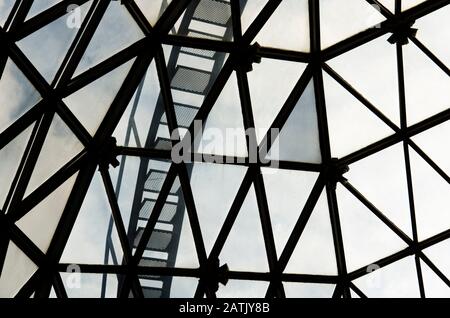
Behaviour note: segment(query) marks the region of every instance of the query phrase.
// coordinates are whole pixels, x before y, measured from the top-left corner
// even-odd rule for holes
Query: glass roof
[[[0,0],[0,297],[116,298],[246,297],[291,298],[450,297],[450,149],[450,0],[171,0],[91,1],[49,0],[26,1]]]

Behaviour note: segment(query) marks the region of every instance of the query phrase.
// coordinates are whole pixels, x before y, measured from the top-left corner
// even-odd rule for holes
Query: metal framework
[[[408,245],[405,249],[376,261],[377,266],[383,267],[409,256],[414,255],[421,297],[426,297],[420,261],[425,262],[449,288],[450,279],[423,253],[424,249],[450,238],[450,229],[422,241],[418,239],[409,148],[413,148],[448,184],[450,177],[410,138],[450,120],[450,108],[413,125],[407,125],[403,59],[403,47],[410,40],[449,77],[450,69],[414,36],[413,21],[450,4],[449,0],[426,1],[408,10],[401,11],[401,0],[395,0],[395,14],[375,0],[365,1],[377,5],[386,19],[379,27],[366,30],[326,48],[321,48],[320,0],[309,0],[310,41],[311,53],[305,53],[252,45],[254,39],[282,1],[269,0],[246,31],[242,31],[240,16],[246,1],[230,0],[172,0],[152,27],[135,1],[120,1],[146,36],[83,73],[73,76],[111,1],[107,0],[93,0],[88,13],[52,81],[47,81],[16,43],[66,14],[69,4],[83,5],[89,0],[63,0],[33,17],[26,19],[33,0],[16,0],[0,32],[0,74],[10,58],[43,97],[39,102],[0,134],[0,151],[30,126],[32,131],[14,178],[0,212],[0,269],[4,264],[10,240],[37,265],[38,269],[19,290],[16,297],[49,297],[52,287],[58,297],[65,298],[67,294],[60,274],[71,264],[62,264],[60,260],[94,175],[100,173],[109,200],[112,218],[110,228],[115,225],[124,257],[109,264],[115,247],[107,240],[105,264],[79,264],[82,273],[119,274],[118,297],[168,297],[172,277],[193,277],[199,281],[194,297],[215,297],[219,284],[231,279],[270,282],[266,297],[285,297],[283,282],[335,284],[333,298],[351,297],[351,290],[360,297],[367,297],[352,281],[368,274],[366,266],[350,272],[347,267],[335,184],[340,183],[402,240]],[[178,164],[171,162],[171,147],[180,140],[164,140],[157,135],[159,125],[165,125],[171,133],[181,126],[194,135],[193,119],[205,122],[226,83],[232,74],[236,74],[245,128],[253,128],[255,124],[247,74],[260,57],[306,63],[306,69],[273,122],[270,128],[282,128],[309,82],[313,81],[317,112],[322,163],[316,164],[279,160],[279,169],[319,172],[319,176],[303,208],[283,250],[277,255],[264,182],[260,169],[268,163],[232,160],[248,168],[210,253],[206,251],[190,181],[190,165],[184,162]],[[401,124],[396,125],[328,65],[327,61],[389,33],[397,52],[398,84]],[[343,176],[350,165],[395,144],[403,144],[413,238],[409,237],[386,216]],[[391,135],[342,158],[332,158],[322,71],[326,72],[376,116],[395,132]],[[287,265],[323,190],[326,191],[338,271],[336,276],[284,273]],[[219,257],[248,192],[253,184],[255,191],[269,268],[268,272],[231,271],[221,264]],[[62,100],[128,61],[134,61],[96,133],[92,136]],[[115,129],[133,98],[136,104],[144,84],[146,74],[151,63],[156,66],[161,91],[148,135],[141,137],[143,147],[117,146],[112,138]],[[26,190],[53,119],[57,114],[83,145],[84,149],[32,192],[27,195]],[[45,254],[15,223],[76,174],[76,179],[48,249]],[[191,107],[173,102],[172,89],[192,91],[198,85],[193,69],[185,75],[190,81],[179,84],[177,75],[183,76],[176,60],[180,51],[210,59],[216,64],[205,85],[198,93],[204,97],[200,107],[185,117],[180,117],[180,107]],[[200,6],[210,6],[221,3],[229,7],[229,18],[215,15],[216,20],[222,19],[227,32],[222,39],[207,35],[196,37],[189,33],[189,24],[194,18],[208,20],[195,10]],[[189,220],[200,267],[193,269],[175,267],[179,235],[184,213]],[[128,230],[124,222],[117,198],[120,187],[136,187]],[[164,244],[164,234],[157,226],[174,201],[173,194],[179,198],[175,206],[175,219],[165,222],[173,225],[170,247],[158,248]],[[138,178],[134,185],[122,183],[123,167],[128,157],[137,157],[141,160]],[[145,250],[169,248],[165,260],[148,259],[144,255]],[[162,279],[164,287],[157,290],[140,285],[144,279]],[[118,184],[114,185],[110,173],[111,166],[119,165],[116,156],[121,156]],[[150,164],[154,160],[169,162],[167,170],[160,172]],[[135,132],[133,112],[129,119],[128,141]],[[163,45],[174,47],[166,64]],[[181,25],[177,35],[170,31],[181,16]],[[145,201],[144,191],[154,191],[153,199]],[[147,210],[144,223],[139,223],[143,208]],[[157,185],[151,183],[155,175],[161,178]],[[203,159],[192,153],[192,161]],[[264,142],[274,143],[267,135]],[[214,57],[208,57],[207,52],[214,52]]]

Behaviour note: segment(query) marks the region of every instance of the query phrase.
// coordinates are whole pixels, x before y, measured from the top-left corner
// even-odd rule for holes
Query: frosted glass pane
[[[245,33],[250,25],[251,25],[264,7],[267,4],[268,0],[254,0],[250,1],[244,0],[240,0],[241,14],[241,23],[242,33]]]
[[[41,0],[37,1],[33,1],[32,5],[28,14],[28,18],[30,18],[38,14],[60,2],[62,1],[60,0]]]
[[[450,6],[448,5],[416,21],[413,27],[418,29],[417,38],[430,50],[450,69],[450,47],[446,44],[450,42],[450,19],[448,18],[450,14]]]
[[[357,162],[351,165],[349,172],[344,175],[356,189],[406,234],[412,237],[412,233],[410,212],[408,192],[403,147],[402,143],[393,146]]]
[[[425,294],[427,298],[450,298],[450,289],[444,281],[427,265],[421,260],[421,266],[424,284]]]
[[[376,7],[372,6],[365,1],[355,0],[345,0],[345,6],[342,0],[329,0],[320,2],[321,36],[321,40],[322,48],[327,48],[333,44],[360,32],[372,27],[376,27],[379,23],[385,20],[382,14],[378,11]]]
[[[194,163],[191,178],[191,186],[206,249],[209,252],[216,240],[220,230],[232,204],[246,172],[247,168],[238,166]]]
[[[261,224],[255,192],[253,186],[249,190],[246,198],[243,203],[241,208],[221,253],[219,257],[222,263],[227,263],[230,270],[255,271],[268,271],[268,266]]]
[[[123,82],[129,71],[134,60],[132,60],[115,69],[112,71],[71,95],[63,99],[72,113],[73,113],[93,137],[94,135],[103,120]]]
[[[413,7],[424,2],[429,1],[427,0],[402,0],[402,8],[403,12],[405,10]],[[394,0],[390,0],[392,1]]]
[[[261,141],[281,108],[305,69],[306,64],[281,61],[270,59],[263,59],[261,63],[253,65],[253,71],[248,74],[249,84],[256,130],[258,142],[262,142]],[[277,92],[275,95],[273,92]]]
[[[309,25],[308,2],[307,0],[286,0],[281,2],[278,7],[256,37],[255,41],[264,46],[279,48],[287,50],[293,50],[305,52],[309,52],[310,48]]]
[[[416,298],[420,297],[417,275],[414,257],[407,257],[399,261],[393,263],[387,266],[377,270],[354,281],[355,285],[360,288],[365,295],[369,297],[378,298]]]
[[[394,132],[344,88],[328,75],[324,73],[324,81],[326,105],[329,132],[332,156],[337,157],[341,157],[349,154],[386,137]]]
[[[0,151],[0,177],[2,181],[2,185],[0,188],[0,206],[3,207],[4,202],[12,184],[13,179],[16,173],[23,155],[26,146],[31,135],[32,127],[29,127],[23,132],[19,135],[3,148]]]
[[[72,28],[67,26],[67,18],[70,13],[69,13],[54,21],[16,43],[19,47],[31,61],[37,69],[48,82],[51,83],[68,50],[78,31],[78,28]],[[91,2],[88,2],[80,7],[81,21],[84,19],[89,9]],[[52,62],[48,63],[50,59]]]
[[[263,281],[256,281],[234,280],[230,280],[226,286],[220,285],[218,292],[216,294],[218,298],[264,298],[270,283]]]
[[[144,83],[140,94],[138,97],[138,89],[135,93],[114,132],[113,135],[117,140],[117,145],[122,145],[140,147],[144,147],[153,118],[160,92],[158,77],[154,61],[152,62],[148,69],[144,79]],[[130,130],[130,122],[136,125],[136,131],[131,133],[130,138],[127,143],[126,137],[127,131]],[[136,102],[137,105],[134,113],[133,109]]]
[[[448,142],[448,136],[450,136],[450,121],[448,121],[415,136],[412,139],[421,149],[423,151],[445,172],[450,176],[450,159],[449,161],[450,153],[449,148],[445,146]]]
[[[199,280],[195,278],[185,277],[173,277],[172,280],[171,288],[170,293],[170,298],[193,298],[195,294],[199,281]]]
[[[64,250],[61,260],[62,263],[75,264],[104,264],[105,246],[111,214],[110,206],[105,192],[100,173],[96,173],[91,183]],[[117,236],[112,235],[113,239],[113,243],[117,259],[121,262],[123,254],[121,246]],[[95,223],[95,227],[91,226]]]
[[[11,10],[15,2],[15,0],[4,0],[0,2],[0,25],[3,26],[6,21]]]
[[[0,103],[1,107],[0,118],[0,133],[10,126],[10,125],[24,114],[41,99],[39,92],[36,90],[12,60],[8,58],[5,67],[1,76],[0,87]]]
[[[51,124],[33,172],[32,174],[26,191],[26,195],[34,190],[55,173],[79,153],[83,150],[84,147],[70,129],[58,115],[55,115]]]
[[[0,277],[0,298],[13,298],[34,273],[37,269],[37,267],[13,242],[9,242],[8,248]]]
[[[321,159],[319,135],[318,122],[316,110],[314,87],[312,80],[305,90],[274,142],[272,147],[267,156],[272,159],[287,161],[296,161],[314,163],[320,163]]]
[[[440,112],[449,109],[450,105],[450,77],[433,62],[415,45],[411,43],[403,48],[404,60],[406,104],[408,120],[408,124],[411,125],[416,123]]]
[[[395,46],[391,45],[387,40],[390,34],[378,38],[366,44],[360,46],[327,62],[327,63],[355,89],[361,94],[394,123],[400,126],[399,98],[398,91],[397,59]]]
[[[343,240],[348,271],[352,271],[370,265],[380,259],[395,253],[407,247],[406,243],[402,240],[357,199],[338,183],[337,194]]]
[[[321,195],[300,238],[294,251],[285,270],[286,273],[314,274],[325,275],[337,275],[337,270],[333,239],[331,224],[325,190]]]
[[[438,269],[448,278],[450,274],[450,258],[448,252],[450,248],[450,240],[448,239],[443,241],[424,250],[425,255],[429,258]]]
[[[154,0],[150,1],[146,0],[135,0],[135,2],[149,22],[153,27],[164,12],[167,7],[172,1],[170,0]]]
[[[418,233],[419,240],[422,240],[446,230],[450,228],[450,214],[448,213],[450,204],[450,189],[449,184],[428,165],[414,150],[410,149],[410,153],[413,185]]]
[[[73,176],[35,207],[19,220],[16,224],[33,242],[37,246],[45,253],[47,252],[49,246],[58,224],[71,191],[77,175],[77,174]],[[42,226],[35,226],[39,224]]]
[[[305,283],[301,283],[285,282],[283,283],[285,292],[287,298],[331,298],[335,289],[335,285],[325,284]]]
[[[86,51],[77,68],[74,75],[77,75],[96,65],[114,54],[143,38],[143,34],[128,12],[126,8],[122,5],[120,1],[111,1],[99,25],[86,50]]]
[[[313,172],[294,171],[263,168],[262,170],[272,225],[277,252],[280,256],[297,220],[310,194],[318,175],[317,173]]]
[[[243,122],[241,106],[237,81],[235,73],[233,73],[224,87],[212,109],[208,116],[203,129],[203,135],[198,137],[198,145],[197,152],[208,154],[247,157],[246,133]]]

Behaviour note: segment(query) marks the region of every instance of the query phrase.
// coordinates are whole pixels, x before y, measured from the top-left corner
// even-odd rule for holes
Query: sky
[[[397,125],[399,121],[395,48],[387,42],[388,34],[326,63]],[[350,166],[347,179],[406,234],[412,236],[402,145],[397,144]],[[324,71],[324,85],[332,155],[340,158],[392,134],[393,130],[377,118]],[[352,271],[403,249],[406,245],[342,186],[338,186],[337,193],[348,270]],[[207,251],[211,248],[246,172],[246,167],[197,163],[192,166],[191,186]],[[409,126],[450,107],[450,78],[420,51],[413,43],[404,47],[406,99]],[[66,263],[103,264],[105,242],[110,216],[109,207],[100,175],[96,172],[61,260]],[[247,76],[259,142],[307,66],[301,63],[263,59]],[[263,172],[277,251],[280,254],[317,178],[317,173],[266,168]],[[419,239],[424,239],[450,228],[450,186],[414,150],[410,149]],[[268,268],[255,193],[252,185],[219,259],[233,270],[267,272]],[[287,273],[336,275],[337,271],[325,192],[322,194],[286,269]],[[279,152],[269,154],[273,159],[321,163],[314,98],[314,84],[309,83],[276,141]],[[79,74],[140,39],[144,36],[118,1],[112,2],[75,73]],[[327,47],[382,21],[380,13],[362,0],[345,0],[325,0],[321,2],[322,48]],[[260,45],[304,52],[309,52],[309,31],[306,0],[285,0],[255,39]],[[131,66],[130,61],[63,100],[89,132],[94,134]],[[67,28],[65,16],[17,43],[47,81],[51,82],[77,30]],[[218,140],[211,142],[205,134],[197,151],[211,150],[216,154],[243,156],[247,155],[236,77],[233,73],[206,121],[206,128],[237,129],[237,143],[224,145]],[[370,297],[418,297],[419,293],[413,257],[409,257],[356,280],[355,284]],[[60,118],[55,116],[28,188],[26,196],[84,148]],[[41,99],[12,61],[8,60],[0,82],[0,133]],[[42,251],[46,251],[74,181],[74,176],[17,223]],[[417,21],[418,38],[449,67],[450,48],[443,39],[450,39],[450,5],[433,14]],[[144,142],[159,94],[158,76],[153,62],[148,70],[135,117],[139,139],[131,138],[130,147]],[[0,278],[0,296],[13,295],[36,269],[21,252],[10,245],[3,273]],[[412,138],[449,175],[448,149],[443,146],[450,131],[448,122]],[[0,151],[0,175],[7,185],[11,182],[30,133],[28,129]],[[139,159],[128,157],[125,162],[124,183],[117,198],[127,229]],[[218,290],[218,297],[264,297],[267,282],[232,281]],[[188,218],[184,217],[176,266],[194,268],[198,266]],[[331,297],[334,285],[285,283],[287,297]],[[101,275],[82,274],[81,288],[68,288],[69,296],[99,297]],[[446,274],[450,275],[447,241],[425,250],[425,254]],[[448,287],[423,263],[426,295],[449,296]],[[171,297],[193,296],[198,280],[190,278],[173,278]],[[267,1],[250,0],[241,15],[244,31]],[[152,24],[159,18],[155,10],[163,1],[136,1]],[[134,96],[114,134],[119,144],[123,145]],[[202,100],[197,96],[172,90],[174,101],[200,106]],[[206,71],[211,70],[212,64],[181,54],[179,65],[194,65]],[[35,1],[29,16],[36,14],[59,1]],[[12,2],[0,0],[0,24],[4,21]],[[111,276],[107,296],[113,297],[117,279]],[[153,160],[149,166],[167,170],[167,163]],[[404,0],[404,10],[424,1]],[[0,189],[0,205],[4,202],[8,189],[2,185]],[[7,274],[15,271],[14,262],[19,262],[24,269],[14,276]],[[168,130],[162,128],[157,135],[168,138]],[[91,2],[80,8],[84,18]],[[119,167],[111,170],[114,185]],[[165,58],[169,57],[171,46],[164,47]],[[114,245],[119,247],[117,233],[113,232]],[[381,2],[391,9],[393,0]],[[35,226],[45,222],[45,232]],[[63,278],[67,285],[68,273]]]

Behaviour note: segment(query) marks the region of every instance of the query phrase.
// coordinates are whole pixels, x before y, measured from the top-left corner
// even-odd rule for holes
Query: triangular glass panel
[[[326,196],[325,191],[323,191],[298,242],[290,259],[285,270],[286,273],[305,274],[333,275],[337,275],[337,269],[332,232],[331,224]]]
[[[309,13],[307,0],[286,0],[281,2],[275,11],[263,27],[254,40],[263,46],[278,48],[286,50],[292,50],[306,52],[310,51]]]
[[[415,261],[413,256],[409,256],[393,263],[385,267],[379,268],[373,271],[369,271],[366,275],[353,281],[356,286],[369,298],[420,298],[418,281]]]
[[[272,225],[276,248],[280,256],[297,220],[310,194],[319,173],[302,171],[280,170],[266,168],[262,168],[262,170]]]
[[[395,0],[378,0],[381,5],[382,5],[387,9],[393,13],[395,13]]]
[[[412,140],[448,175],[450,176],[450,162],[449,158],[448,149],[445,145],[448,143],[448,136],[450,136],[450,121],[447,121],[426,131],[413,137]]]
[[[224,87],[207,118],[203,128],[203,134],[198,137],[198,148],[196,152],[205,154],[220,155],[243,157],[247,157],[246,133],[243,122],[242,113],[237,80],[234,72]]]
[[[350,294],[352,299],[353,299],[362,298],[360,297],[359,297],[357,293],[352,289],[350,287]]]
[[[241,23],[242,33],[244,34],[247,30],[248,28],[254,21],[261,12],[265,5],[267,4],[268,0],[254,0],[250,1],[246,0],[240,0],[241,18]]]
[[[21,40],[17,44],[19,47],[30,60],[46,80],[51,83],[67,52],[79,29],[75,27],[68,27],[67,22],[67,16],[73,13],[68,13]],[[92,2],[91,0],[80,7],[81,21],[84,19]]]
[[[63,99],[63,100],[71,111],[83,125],[92,136],[94,135],[104,118],[125,79],[129,71],[134,60],[133,59],[115,69],[67,97]]]
[[[450,20],[447,18],[450,14],[450,6],[447,5],[436,11],[417,20],[413,27],[418,29],[417,38],[430,50],[450,69],[450,48],[447,44],[450,40]]]
[[[47,252],[49,246],[67,202],[67,200],[72,190],[77,174],[75,174],[36,206],[15,223],[21,231],[37,246],[45,253]]]
[[[219,289],[216,293],[218,298],[264,298],[266,294],[267,290],[269,286],[269,282],[263,281],[237,280],[231,280],[224,286],[220,284]]]
[[[342,231],[343,242],[348,270],[352,271],[365,266],[369,266],[380,259],[406,248],[407,244],[403,241],[356,198],[342,186],[338,184],[336,192],[338,201],[340,220]]]
[[[92,180],[77,217],[61,258],[61,263],[74,264],[102,264],[121,265],[123,254],[122,248],[112,217],[111,210],[100,173],[96,172]]]
[[[332,155],[336,157],[342,157],[384,138],[394,133],[383,121],[382,121],[332,78],[328,74],[324,73],[324,81],[329,133]]]
[[[36,264],[31,261],[26,254],[11,241],[10,240],[0,276],[0,298],[11,298],[15,296],[34,273],[37,269]]]
[[[344,175],[354,187],[370,202],[377,208],[406,234],[412,238],[412,233],[408,191],[407,184],[405,163],[402,143],[398,144],[358,161],[351,165],[349,172]]]
[[[195,163],[192,168],[191,181],[191,186],[201,228],[206,250],[209,253],[215,242],[237,193],[247,169],[246,167],[231,165],[222,165]]]
[[[297,83],[307,64],[271,59],[262,59],[261,64],[253,64],[253,71],[248,73],[249,87],[251,98],[255,125],[258,142],[261,142],[264,136],[280,110],[286,101],[292,90]],[[273,92],[277,92],[275,95]]]
[[[227,240],[219,257],[221,263],[226,263],[231,270],[254,271],[268,271],[268,265],[262,229],[256,197],[253,184],[243,203],[240,211],[228,236]]]
[[[369,4],[368,2],[359,0],[348,0],[343,6],[341,0],[328,0],[320,3],[321,37],[321,42],[322,48],[326,48],[337,42],[338,42],[367,29],[375,27],[380,23],[385,20],[384,16],[378,11],[376,7]]]
[[[90,42],[75,72],[74,76],[78,75],[103,61],[114,54],[122,50],[141,39],[144,37],[142,32],[124,5],[119,1],[111,1]]]
[[[426,298],[450,298],[450,288],[431,268],[421,260],[421,267],[423,278],[425,292]]]
[[[46,137],[27,187],[25,195],[29,194],[44,182],[66,164],[79,153],[83,150],[84,147],[70,129],[59,116],[55,114]]]
[[[428,0],[402,0],[402,11],[404,11],[411,8],[416,6]],[[395,0],[390,0],[393,1]]]
[[[197,252],[194,241],[193,232],[189,218],[187,214],[187,210],[184,210],[185,215],[184,216],[181,231],[179,239],[179,243],[178,250],[174,252],[176,254],[176,259],[175,266],[178,267],[191,268],[195,268],[199,266]],[[184,203],[184,200],[181,189],[178,193],[179,200]],[[175,185],[180,182],[176,179],[174,183]],[[173,233],[180,232],[174,228]],[[169,257],[172,253],[172,258],[174,253],[173,251],[171,254],[169,251]],[[176,226],[176,221],[174,221],[174,225]]]
[[[429,247],[423,251],[424,253],[433,263],[447,278],[450,277],[450,259],[448,256],[448,252],[450,249],[450,239],[448,239],[436,244]]]
[[[0,134],[19,118],[24,114],[41,99],[40,94],[28,80],[21,71],[14,63],[11,59],[8,58],[5,67],[1,76],[0,87],[0,101],[2,116],[0,116]]]
[[[123,276],[114,274],[105,274],[74,272],[76,273],[66,272],[62,272],[60,273],[64,286],[68,298],[115,298],[119,297],[117,293],[119,282],[123,280]]]
[[[117,140],[118,145],[141,148],[147,148],[163,146],[170,147],[170,143],[167,139],[169,132],[162,99],[160,94],[160,90],[158,76],[154,60],[152,62],[142,80],[115,130],[113,135]],[[155,126],[158,122],[159,126]]]
[[[4,147],[5,148],[0,149],[0,178],[2,181],[2,185],[0,188],[0,208],[2,208],[7,195],[20,163],[25,149],[31,134],[32,126],[30,126]]]
[[[438,234],[450,228],[450,216],[448,212],[450,204],[450,188],[448,183],[412,149],[410,149],[410,155],[414,195],[414,199],[418,233],[419,241],[434,235]]]
[[[198,284],[199,280],[195,278],[187,277],[173,277],[172,280],[170,291],[170,298],[193,298],[195,294]]]
[[[410,43],[409,45],[404,46],[403,52],[404,62],[406,105],[408,124],[411,125],[423,120],[442,111],[448,110],[450,103],[450,77],[430,59],[414,44]]]
[[[385,35],[347,52],[327,62],[335,71],[357,91],[361,94],[396,125],[400,126],[400,120],[397,67],[396,51],[395,46],[391,45],[387,40],[390,35]]]
[[[233,37],[231,10],[231,3],[228,1],[206,0],[202,0],[198,1],[191,1],[184,12],[172,28],[171,33],[185,36],[214,39],[221,41],[231,41]]]
[[[312,163],[320,163],[321,159],[319,135],[314,89],[314,85],[311,80],[303,93],[274,142],[268,154],[269,158],[277,160],[290,161],[298,161]]]
[[[307,283],[285,282],[283,283],[286,296],[286,298],[331,298],[335,289],[335,285],[329,284]]]
[[[33,17],[42,12],[50,8],[61,1],[62,0],[40,0],[38,1],[33,1],[32,5],[28,13],[27,18],[29,18]]]
[[[6,0],[0,2],[0,24],[3,28],[3,26],[7,19],[13,6],[16,1],[14,0]]]
[[[134,1],[144,15],[147,19],[150,24],[150,25],[155,26],[156,23],[165,11],[168,6],[172,1],[173,0],[154,0],[150,1],[146,0],[136,0]]]

